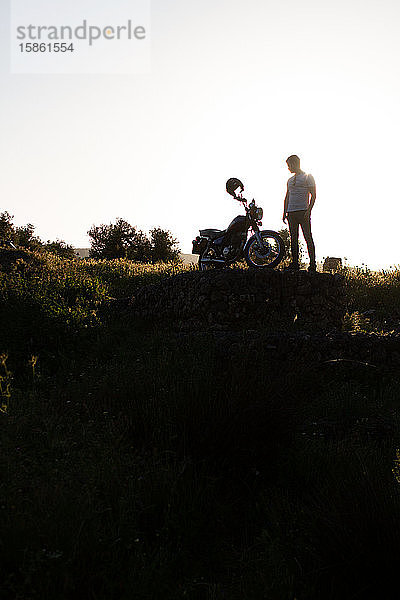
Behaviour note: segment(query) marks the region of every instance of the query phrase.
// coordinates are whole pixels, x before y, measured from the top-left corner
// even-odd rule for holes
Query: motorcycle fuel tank
[[[227,229],[227,233],[239,233],[247,230],[248,227],[247,222],[247,217],[242,215],[239,215],[235,218],[234,218],[230,224]]]

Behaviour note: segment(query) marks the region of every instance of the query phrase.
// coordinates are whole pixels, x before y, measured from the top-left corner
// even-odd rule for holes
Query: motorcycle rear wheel
[[[282,239],[279,234],[273,231],[261,231],[260,234],[263,242],[263,246],[260,250],[257,239],[254,235],[245,249],[244,255],[247,265],[251,268],[274,268],[281,262],[285,254],[285,247]]]

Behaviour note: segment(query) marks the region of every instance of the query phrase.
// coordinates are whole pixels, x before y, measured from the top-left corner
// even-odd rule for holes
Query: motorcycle
[[[243,205],[246,214],[236,216],[225,230],[211,229],[199,230],[200,235],[193,240],[192,254],[199,254],[199,270],[206,270],[216,268],[222,268],[244,258],[248,266],[252,268],[274,268],[283,260],[285,252],[284,242],[277,232],[270,230],[261,230],[263,214],[263,208],[256,206],[254,198],[250,203],[243,196],[244,186],[238,178],[230,178],[226,184],[226,191]],[[250,229],[254,235],[248,236]]]

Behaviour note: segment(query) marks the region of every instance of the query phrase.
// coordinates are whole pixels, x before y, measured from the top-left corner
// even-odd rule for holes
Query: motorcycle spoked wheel
[[[213,258],[215,257],[215,253],[213,250],[209,250],[205,252],[201,254],[200,254],[198,262],[199,270],[202,271],[210,270],[215,269],[220,269],[224,267],[224,263],[214,263],[204,262],[203,259],[206,258]]]
[[[263,243],[263,248],[260,248],[256,237],[254,235],[246,249],[244,254],[247,265],[252,268],[274,268],[281,262],[285,254],[285,247],[282,238],[275,231],[262,231],[260,233]]]

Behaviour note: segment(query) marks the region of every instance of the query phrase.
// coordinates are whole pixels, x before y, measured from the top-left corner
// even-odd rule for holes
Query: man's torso
[[[309,203],[309,194],[315,186],[315,182],[312,175],[301,172],[295,175],[288,180],[288,189],[289,195],[287,211],[290,212],[302,210],[307,210]]]

